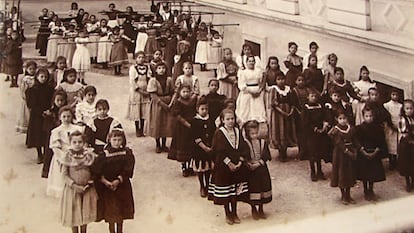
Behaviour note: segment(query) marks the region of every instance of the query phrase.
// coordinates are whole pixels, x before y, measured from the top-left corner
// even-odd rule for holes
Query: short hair
[[[186,84],[181,84],[183,85],[180,85],[178,89],[178,93],[182,92],[180,91],[186,88],[190,90],[191,92],[191,88],[192,89],[190,85]]]
[[[298,47],[298,46],[294,41],[293,43],[292,41],[288,43],[288,48],[290,48],[292,46],[296,46],[297,49]]]
[[[36,70],[37,68],[37,63],[36,62],[31,60],[32,61],[28,61],[26,64],[26,69],[29,67],[34,66]]]
[[[61,115],[63,112],[70,112],[72,116],[73,119],[74,117],[73,109],[69,106],[67,105],[64,106],[59,109],[59,119]]]
[[[54,102],[56,97],[58,96],[62,96],[64,99],[64,103],[65,103],[64,105],[68,104],[67,103],[67,93],[65,91],[61,90],[56,90],[54,94],[52,100],[54,104]]]
[[[97,95],[97,91],[95,87],[91,85],[89,85],[84,89],[84,93],[86,94],[91,92],[95,95]]]
[[[232,98],[228,98],[224,100],[224,105],[223,103],[224,108],[227,108],[229,104],[237,105],[236,104],[236,100]]]
[[[184,66],[189,65],[193,68],[193,63],[191,61],[187,61],[183,63],[183,69],[184,67]]]
[[[66,57],[62,56],[58,56],[56,60],[56,63],[60,63],[58,62],[63,61],[66,63],[67,63],[67,61]]]
[[[146,55],[144,51],[139,51],[135,53],[135,58],[139,56],[139,55],[143,55],[145,59],[145,55]]]
[[[318,44],[314,41],[312,41],[311,43],[310,41],[309,48],[310,50],[312,46],[317,46],[315,47],[319,48]]]
[[[109,104],[109,102],[105,99],[100,99],[96,102],[95,107],[96,110],[98,107],[103,107],[104,109],[108,109],[108,110],[110,109]]]
[[[334,72],[334,74],[338,72],[342,72],[340,73],[344,74],[344,72],[343,68],[339,67],[335,67]]]
[[[108,133],[107,138],[107,145],[110,146],[111,146],[110,141],[111,138],[114,137],[120,137],[124,140],[123,141],[121,145],[123,147],[127,146],[126,145],[126,139],[125,132],[121,129],[113,129]]]
[[[85,141],[86,143],[86,138],[84,134],[78,130],[76,130],[72,132],[69,134],[69,141],[71,142],[73,138],[74,137],[81,136],[81,137],[84,143]]]
[[[220,81],[214,78],[213,78],[208,81],[208,85],[209,87],[212,82],[217,82],[218,86],[220,85],[219,82]]]
[[[67,81],[67,76],[71,74],[75,74],[76,76],[77,72],[74,68],[69,68],[71,69],[67,69],[64,71],[63,78],[64,81]]]

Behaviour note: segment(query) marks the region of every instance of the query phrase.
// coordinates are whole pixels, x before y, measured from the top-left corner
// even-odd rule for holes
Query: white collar
[[[284,96],[286,96],[290,91],[290,86],[286,85],[285,84],[285,88],[286,89],[282,90],[276,85],[275,84],[275,88],[278,93]]]
[[[332,82],[336,85],[340,87],[344,87],[347,83],[345,79],[343,84],[341,84],[337,82],[333,79]]]
[[[195,117],[193,118],[203,120],[208,120],[209,118],[209,114],[208,114],[204,117],[203,117],[197,113]]]
[[[349,124],[347,125],[347,129],[344,130],[339,127],[336,125],[335,128],[342,133],[346,134],[350,131],[350,127],[351,128]]]
[[[319,109],[323,107],[318,103],[317,105],[311,106],[310,105],[306,103],[305,106],[307,109]]]
[[[235,127],[234,130],[236,138],[236,144],[234,144],[234,143],[231,139],[229,133],[225,127],[223,125],[221,128],[220,126],[220,131],[223,133],[227,140],[234,149],[238,149],[239,145],[239,133],[240,135],[239,129]]]

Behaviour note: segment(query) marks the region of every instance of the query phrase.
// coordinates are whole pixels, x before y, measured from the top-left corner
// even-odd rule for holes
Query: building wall
[[[346,78],[350,80],[357,79],[360,67],[365,64],[370,69],[372,78],[379,81],[404,90],[406,98],[414,98],[413,84],[414,76],[414,16],[414,0],[350,0],[344,1],[334,0],[198,0],[203,3],[227,14],[223,16],[219,15],[214,16],[214,22],[225,23],[240,23],[240,27],[226,27],[222,30],[224,34],[224,46],[229,47],[236,53],[240,53],[242,42],[246,39],[262,44],[262,60],[265,65],[268,56],[275,55],[282,61],[288,53],[287,43],[294,40],[299,46],[299,55],[305,55],[308,51],[308,46],[311,41],[316,41],[320,46],[319,54],[336,53],[339,58],[338,65],[345,69]]]

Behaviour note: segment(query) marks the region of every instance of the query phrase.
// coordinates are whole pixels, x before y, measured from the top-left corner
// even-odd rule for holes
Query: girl
[[[166,64],[160,63],[155,66],[154,76],[148,81],[147,92],[150,93],[151,99],[149,110],[150,115],[148,125],[148,135],[155,138],[156,144],[156,153],[168,152],[168,148],[166,145],[166,137],[173,137],[173,132],[174,120],[170,112],[169,104],[170,106],[172,98],[174,92],[174,87],[173,83],[172,78],[168,76],[166,72],[167,68]]]
[[[60,20],[57,15],[55,15],[52,20],[49,24],[49,28],[51,32],[51,34],[48,39],[47,52],[46,57],[47,55],[47,62],[53,66],[56,62],[56,59],[58,55],[58,43],[62,42],[63,34],[65,30],[65,28]]]
[[[328,93],[330,98],[326,101],[325,106],[328,111],[328,116],[330,125],[335,125],[336,123],[335,116],[340,112],[344,112],[349,120],[348,120],[351,125],[355,125],[354,124],[353,112],[351,104],[346,102],[342,99],[342,93],[340,89],[335,87],[334,87],[330,89]]]
[[[108,25],[111,29],[112,28],[119,26],[117,19],[118,19],[118,12],[120,12],[116,9],[115,9],[116,7],[114,3],[111,3],[108,5],[109,11],[105,11],[104,14],[106,14],[108,17]]]
[[[93,180],[94,179],[91,168],[95,160],[96,154],[85,148],[86,143],[85,136],[79,131],[73,131],[69,136],[70,147],[61,159],[59,160],[62,165],[62,173],[65,181],[61,203],[61,220],[63,226],[71,227],[73,233],[87,233],[87,224],[95,221],[97,217],[97,204],[98,196],[95,189]]]
[[[201,71],[207,71],[206,67],[207,61],[208,48],[209,44],[209,38],[210,40],[211,36],[209,33],[209,31],[205,22],[201,22],[199,29],[197,31],[197,44],[195,56],[195,63],[199,63],[201,68]]]
[[[185,62],[183,65],[183,70],[184,74],[179,76],[176,80],[175,82],[176,92],[173,98],[173,102],[177,98],[178,92],[178,91],[182,85],[185,85],[190,87],[190,95],[191,93],[190,98],[193,99],[197,99],[200,93],[199,81],[197,77],[193,75],[193,64],[190,62]]]
[[[51,20],[51,18],[49,18],[49,13],[47,8],[43,8],[42,11],[42,15],[38,18],[40,22],[40,26],[36,38],[36,43],[35,48],[39,50],[40,57],[41,56],[45,56],[47,51],[47,44],[48,40],[47,39],[49,36],[50,32],[48,26]]]
[[[63,81],[64,72],[67,66],[67,61],[65,57],[61,56],[60,55],[57,59],[56,64],[56,68],[53,72],[52,70],[51,76],[52,86],[54,86],[56,90]]]
[[[48,176],[50,166],[53,154],[53,152],[50,148],[49,142],[50,144],[51,131],[60,124],[59,113],[60,109],[67,104],[67,96],[65,92],[61,90],[54,92],[52,107],[47,110],[43,112],[44,122],[43,127],[43,131],[46,136],[45,145],[45,153],[43,162],[43,166],[41,176],[43,178],[47,178]]]
[[[51,131],[50,140],[50,148],[53,152],[49,170],[47,184],[46,195],[57,198],[61,197],[64,185],[64,179],[63,175],[61,171],[61,163],[60,161],[65,155],[68,152],[70,145],[69,135],[76,131],[85,132],[85,127],[73,124],[73,119],[74,117],[71,108],[68,106],[64,106],[59,109],[59,113],[60,125]]]
[[[6,64],[5,70],[7,75],[11,77],[11,83],[10,87],[18,87],[18,75],[23,73],[22,47],[21,43],[19,39],[19,35],[18,32],[14,31],[11,34],[11,38],[7,40],[5,47],[3,51],[3,55],[6,56],[5,61],[5,66]]]
[[[330,182],[331,187],[339,187],[341,191],[341,201],[344,205],[353,204],[357,203],[351,197],[350,193],[350,189],[354,186],[356,180],[355,167],[355,161],[357,153],[361,147],[355,136],[355,131],[354,127],[349,124],[347,116],[344,112],[339,112],[336,117],[336,125],[329,131],[328,135],[332,138],[334,147],[333,150],[332,173],[331,184]]]
[[[178,122],[174,131],[168,156],[169,159],[176,160],[182,164],[182,175],[185,177],[189,176],[191,173],[190,163],[192,155],[193,144],[189,143],[191,140],[191,120],[195,117],[196,102],[196,98],[191,98],[191,87],[185,84],[180,86],[178,93],[180,97],[174,103],[172,109],[172,113],[176,118]]]
[[[61,90],[65,91],[68,97],[67,100],[69,106],[73,109],[75,109],[76,104],[81,102],[83,98],[83,85],[78,82],[76,82],[77,71],[75,69],[71,68],[64,71],[63,80],[63,81],[56,90]]]
[[[308,67],[309,67],[310,62],[310,58],[311,56],[315,56],[318,61],[319,59],[317,53],[319,49],[319,48],[318,44],[314,41],[311,41],[309,45],[309,52],[308,54],[304,56],[303,60],[303,64]],[[317,70],[323,66],[320,64],[324,64],[324,62],[319,62],[321,63],[316,66]],[[325,57],[321,57],[321,58],[325,58],[326,59]]]
[[[249,184],[250,206],[251,204],[253,218],[256,220],[261,219],[266,219],[263,209],[263,204],[271,202],[272,198],[272,192],[271,181],[269,171],[266,162],[271,160],[271,157],[268,142],[262,139],[258,139],[259,127],[259,123],[256,121],[249,121],[244,125],[245,135],[245,140],[250,150],[249,156],[247,156],[247,166],[250,171],[248,183]]]
[[[84,97],[83,101],[76,104],[75,115],[77,124],[78,123],[84,124],[90,127],[92,127],[94,119],[96,118],[95,103],[95,98],[97,94],[96,88],[93,86],[87,86],[84,90]]]
[[[155,74],[155,69],[157,64],[164,63],[165,63],[163,59],[163,54],[161,50],[156,50],[153,55],[153,59],[151,61],[149,65],[150,67],[151,74]]]
[[[270,136],[272,144],[279,150],[279,159],[282,163],[287,161],[287,148],[294,146],[296,139],[294,122],[293,118],[294,106],[294,96],[289,86],[285,84],[286,80],[284,76],[280,75],[276,77],[276,83],[275,87],[271,89],[270,96],[270,104],[272,108],[270,119]]]
[[[177,44],[178,42],[176,37],[172,32],[170,28],[167,28],[165,31],[165,49],[163,55],[164,53],[164,59],[167,66],[167,72],[168,74],[172,74],[172,69],[174,65],[174,55],[177,54]]]
[[[117,75],[121,75],[121,71],[122,65],[128,63],[128,58],[127,49],[124,44],[122,40],[122,38],[126,38],[126,36],[121,33],[121,29],[119,27],[115,27],[114,29],[113,27],[113,33],[109,36],[109,40],[113,43],[111,50],[110,63],[114,68],[114,74]]]
[[[110,61],[112,44],[109,38],[109,37],[111,33],[111,29],[107,26],[107,20],[105,19],[101,19],[100,24],[100,29],[99,31],[100,37],[98,45],[97,62],[97,63],[102,64],[102,68],[106,69],[107,68],[107,63]]]
[[[289,54],[284,61],[284,63],[288,71],[286,74],[286,84],[291,87],[293,88],[294,87],[297,76],[302,73],[303,66],[302,62],[303,58],[297,55],[296,53],[298,49],[298,45],[294,42],[289,42],[288,45]]]
[[[369,71],[367,67],[363,65],[360,69],[360,73],[359,80],[352,83],[356,92],[360,98],[361,101],[353,101],[353,105],[354,115],[356,119],[356,125],[363,123],[362,110],[365,104],[364,103],[369,101],[369,95],[368,90],[371,88],[376,88],[376,83],[371,80],[369,76]]]
[[[88,22],[86,23],[86,27],[87,31],[89,34],[89,39],[91,43],[88,44],[87,47],[89,51],[90,56],[91,64],[95,64],[97,63],[98,43],[98,42],[100,38],[100,27],[99,20],[98,22],[95,15],[90,15]]]
[[[214,69],[214,73],[216,77],[217,75],[217,71],[216,69],[218,64],[223,56],[222,53],[222,46],[223,40],[220,35],[217,31],[211,30],[212,38],[210,39],[207,56],[207,63],[206,68],[207,70]],[[209,27],[213,27],[210,24]]]
[[[266,113],[264,103],[264,87],[263,76],[261,70],[255,67],[255,59],[253,56],[249,56],[246,65],[246,69],[238,71],[238,87],[240,91],[238,96],[236,105],[241,107],[236,108],[236,112],[237,116],[241,119],[242,123],[244,123],[250,120],[257,120],[259,123],[266,122]]]
[[[322,94],[324,82],[324,77],[321,69],[318,68],[318,59],[316,55],[311,54],[309,57],[308,69],[307,67],[304,71],[303,74],[306,86],[315,90],[319,93]]]
[[[242,138],[241,132],[235,125],[236,121],[234,111],[230,109],[224,109],[220,116],[222,126],[214,133],[212,148],[216,156],[214,169],[209,187],[208,196],[209,200],[213,200],[215,205],[224,205],[224,207],[226,218],[226,222],[230,225],[235,224],[233,223],[239,224],[240,220],[237,214],[237,200],[248,200],[248,185],[247,181],[248,169],[243,163],[246,159],[246,155],[249,153],[245,142]]]
[[[341,96],[345,102],[350,102],[350,97],[360,102],[361,98],[355,91],[350,82],[350,81],[344,79],[344,70],[340,67],[336,67],[334,71],[335,74],[333,78],[328,84],[328,90],[333,87],[337,88],[342,92]]]
[[[401,135],[401,138],[398,147],[398,170],[401,176],[404,176],[406,180],[406,191],[410,193],[414,185],[414,169],[413,148],[414,138],[413,134],[414,130],[414,101],[410,99],[406,99],[403,103],[403,107],[401,109],[399,124],[398,130]]]
[[[200,186],[200,197],[207,197],[211,170],[213,168],[213,164],[214,157],[212,151],[212,140],[214,133],[216,129],[213,118],[210,118],[209,113],[209,106],[206,98],[201,97],[197,103],[197,112],[196,116],[192,119],[191,124],[192,139],[194,143],[193,153],[193,168],[197,175],[199,180]]]
[[[376,201],[377,199],[373,190],[374,182],[380,182],[385,180],[385,173],[381,159],[383,155],[387,154],[387,149],[385,139],[384,131],[382,127],[374,121],[375,116],[373,110],[366,107],[362,110],[364,121],[356,129],[356,137],[361,145],[360,153],[358,153],[356,164],[357,172],[357,178],[363,182],[364,186],[364,195],[366,200],[371,201]]]
[[[22,133],[26,133],[27,131],[28,124],[30,117],[30,111],[28,107],[27,108],[26,97],[26,90],[32,87],[35,83],[35,77],[34,77],[36,72],[37,66],[36,62],[32,61],[28,61],[26,65],[25,75],[21,81],[20,86],[21,103],[16,127],[16,131]]]
[[[233,99],[237,99],[239,92],[237,85],[237,79],[238,67],[236,62],[232,60],[232,52],[230,48],[225,48],[224,51],[224,58],[219,64],[217,68],[217,79],[218,79],[220,83],[219,94],[221,94],[229,98]]]
[[[302,119],[303,123],[302,126],[305,142],[304,147],[310,163],[311,176],[311,180],[315,182],[319,179],[324,180],[326,179],[322,170],[321,161],[323,158],[326,161],[332,161],[328,158],[329,152],[329,139],[326,134],[329,128],[329,124],[326,113],[324,108],[318,101],[318,97],[319,95],[315,92],[310,92],[307,97],[307,103],[303,106]]]
[[[90,57],[88,49],[86,46],[89,41],[88,35],[85,29],[84,29],[79,32],[79,37],[75,38],[76,48],[74,55],[73,54],[72,68],[73,68],[77,71],[78,75],[78,80],[81,84],[86,85],[87,85],[85,81],[85,72],[89,71],[91,63],[90,62]]]
[[[219,81],[216,79],[210,79],[208,83],[209,92],[205,97],[208,103],[209,111],[209,117],[214,120],[219,116],[221,112],[224,108],[224,101],[226,100],[226,96],[218,94],[217,92],[219,88]]]
[[[144,136],[144,126],[145,120],[149,118],[148,114],[150,101],[150,96],[147,91],[147,87],[149,78],[149,67],[144,64],[145,56],[144,52],[141,51],[136,54],[136,64],[130,66],[129,72],[129,76],[130,90],[127,117],[127,119],[131,120],[135,122],[136,136],[140,137]]]
[[[270,58],[269,56],[268,62],[266,67],[266,71],[264,73],[264,78],[266,83],[268,87],[275,86],[276,84],[276,77],[280,75],[284,76],[283,72],[280,70],[279,61],[277,57],[275,56],[271,56]]]
[[[144,51],[146,55],[147,55],[149,59],[147,60],[151,60],[153,58],[151,58],[155,51],[158,50],[157,37],[157,31],[155,27],[154,26],[154,22],[150,21],[147,23],[147,27],[145,31],[148,37],[147,38]]]
[[[335,69],[337,65],[338,59],[337,55],[334,53],[332,53],[328,55],[328,60],[327,58],[328,63],[324,69],[323,68],[324,80],[323,93],[326,93],[328,90],[328,83],[332,81],[334,79],[335,73]]]
[[[255,63],[255,68],[260,69],[261,69],[262,65],[259,56],[254,55],[253,52],[252,47],[248,44],[244,44],[242,47],[242,51],[240,56],[236,57],[236,62],[239,68],[239,69],[243,70],[247,68],[247,63],[248,57],[254,57]]]
[[[172,75],[174,83],[175,83],[177,78],[184,73],[183,71],[183,67],[185,63],[190,62],[192,61],[191,57],[190,44],[188,41],[184,40],[178,42],[177,47],[177,55],[174,56],[174,60],[175,62],[173,68],[173,75]]]
[[[123,233],[123,219],[134,219],[134,205],[133,192],[130,180],[133,176],[135,161],[134,155],[131,149],[126,146],[126,140],[125,133],[119,129],[113,129],[108,135],[107,145],[105,147],[105,155],[101,163],[100,170],[101,168],[99,180],[101,184],[97,185],[99,197],[103,199],[99,201],[98,210],[98,216],[103,218],[107,222],[109,223],[109,233],[116,233],[114,232]]]
[[[49,109],[52,99],[54,91],[53,87],[49,85],[48,81],[49,77],[49,72],[45,69],[39,69],[35,75],[35,84],[30,88],[25,91],[27,107],[30,109],[30,114],[27,133],[26,138],[26,144],[28,148],[36,147],[37,151],[37,163],[39,164],[43,162],[43,157],[44,153],[42,150],[44,146],[45,136],[42,129],[44,120],[42,115],[45,110]]]
[[[64,32],[63,36],[64,42],[62,50],[63,50],[63,58],[64,56],[67,60],[67,67],[72,67],[72,63],[73,57],[74,54],[76,49],[76,45],[75,40],[77,36],[78,38],[78,33],[79,32],[75,31],[76,27],[76,25],[71,23],[68,25],[68,29]]]
[[[390,170],[394,170],[397,165],[397,147],[399,138],[398,131],[398,123],[400,116],[402,105],[399,101],[399,93],[397,89],[392,89],[390,92],[390,101],[383,104],[384,108],[388,111],[391,117],[391,125],[385,127],[385,135],[388,149],[389,157],[389,166]]]

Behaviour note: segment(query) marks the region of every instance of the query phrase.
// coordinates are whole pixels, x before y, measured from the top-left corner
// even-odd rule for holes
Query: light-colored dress
[[[236,63],[232,60],[228,61],[223,61],[218,65],[217,70],[217,79],[219,80],[220,86],[218,92],[218,93],[226,96],[227,98],[235,100],[237,99],[239,92],[239,90],[237,86],[237,78],[238,67]],[[232,82],[230,78],[235,78],[236,82]]]
[[[140,91],[146,92],[147,90],[148,80],[147,82],[148,77],[149,67],[145,65],[131,65],[129,71],[129,77],[130,91],[129,96],[128,109],[126,118],[133,121],[138,121],[141,119],[149,119],[148,111],[149,112],[150,99],[149,95],[143,95]]]
[[[67,82],[62,82],[57,88],[57,90],[62,90],[66,92],[67,96],[67,104],[70,106],[74,105],[75,102],[79,101],[79,99],[81,99],[83,95],[83,85],[78,82],[71,84]]]
[[[101,36],[99,40],[98,46],[97,61],[98,63],[102,63],[109,62],[110,60],[110,56],[112,45],[112,44],[109,39],[109,36],[111,33],[108,27],[102,27],[101,30]]]
[[[89,38],[79,38],[79,37],[75,39],[76,47],[75,54],[74,52],[72,63],[72,68],[73,68],[78,72],[85,72],[90,70],[91,63],[90,62],[90,55],[87,46],[87,42],[89,42]]]
[[[218,63],[219,63],[223,56],[223,52],[222,45],[223,41],[222,38],[212,38],[212,39],[209,44],[207,56],[207,69],[212,69],[217,68]]]
[[[179,75],[181,76],[177,77],[175,84],[176,92],[178,93],[179,88],[183,85],[190,86],[191,88],[191,92],[192,96],[194,94],[199,95],[200,93],[199,81],[197,77],[193,75],[192,74],[191,78],[187,77],[184,75]]]
[[[51,35],[49,36],[47,48],[47,52],[46,54],[48,63],[49,62],[56,62],[56,61],[58,54],[58,44],[59,42],[63,42],[63,36],[60,34],[66,29],[62,26],[56,26],[55,22],[50,22],[49,24],[49,28],[51,31]]]
[[[247,65],[247,58],[249,58],[245,55],[241,55],[236,57],[236,62],[240,70],[241,69],[246,69]],[[261,59],[257,56],[254,56],[255,60],[255,69],[262,69],[262,63]]]
[[[259,122],[259,123],[267,121],[264,98],[264,93],[263,89],[258,97],[254,97],[247,91],[258,91],[261,86],[263,81],[263,77],[262,73],[260,69],[246,69],[244,70],[239,70],[238,75],[238,85],[240,92],[237,99],[236,106],[236,114],[244,124],[246,122],[250,120],[255,120]]]
[[[20,87],[21,101],[19,111],[16,127],[16,131],[20,133],[26,133],[29,121],[30,115],[30,111],[28,107],[27,108],[26,97],[26,93],[25,95],[26,90],[34,85],[35,81],[35,80],[34,76],[27,75],[22,78],[20,85]]]
[[[392,122],[393,125],[395,130],[391,129],[388,125],[386,125],[385,130],[385,135],[388,148],[388,153],[390,154],[397,155],[397,147],[399,139],[398,127],[400,118],[400,114],[402,106],[402,104],[396,101],[391,100],[386,103],[383,104],[384,108],[390,113]]]
[[[61,220],[63,226],[72,227],[84,225],[93,222],[97,220],[97,204],[98,196],[94,186],[90,168],[94,161],[97,154],[92,153],[90,149],[85,149],[79,152],[76,152],[69,150],[60,161],[62,165],[62,172],[65,184],[64,183],[63,193],[61,201]],[[88,185],[84,192],[77,192],[73,187],[74,184],[84,187]]]
[[[87,125],[87,126],[92,127],[94,123],[94,119],[96,118],[96,111],[95,107],[96,101],[89,103],[84,99],[83,101],[77,104],[76,105],[75,115],[76,117],[76,122],[81,122]]]
[[[46,195],[57,198],[61,197],[62,195],[64,184],[64,178],[62,172],[62,167],[59,161],[61,159],[64,157],[66,152],[67,152],[70,145],[69,138],[69,134],[76,131],[84,132],[84,127],[72,124],[67,126],[61,125],[57,127],[51,131],[50,144],[50,148],[53,152],[52,160],[50,166],[47,183]]]
[[[63,41],[67,44],[63,44],[63,49],[62,47],[63,52],[63,56],[66,58],[67,62],[67,67],[71,68],[72,66],[72,62],[74,53],[76,49],[75,39],[77,36],[78,35],[77,32],[66,31],[64,34],[64,38]]]
[[[376,88],[376,83],[367,81],[360,80],[352,83],[355,90],[356,94],[357,92],[360,97],[361,95],[361,103],[357,100],[353,100],[352,103],[352,107],[354,112],[355,120],[355,125],[360,125],[363,121],[362,110],[365,106],[365,102],[369,100],[369,96],[368,91],[371,88]]]
[[[98,43],[97,43],[101,37],[100,36],[98,31],[100,27],[100,23],[98,22],[94,23],[90,23],[90,22],[86,24],[86,27],[89,34],[89,41],[92,43],[88,43],[87,46],[89,53],[90,57],[97,57],[98,51]]]

